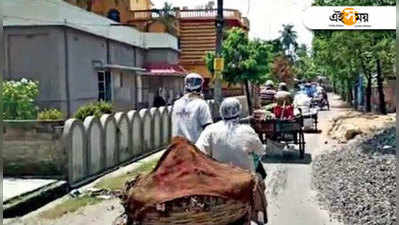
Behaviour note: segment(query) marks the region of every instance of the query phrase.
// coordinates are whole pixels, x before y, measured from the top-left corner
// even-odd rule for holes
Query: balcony
[[[184,10],[176,9],[167,13],[179,20],[190,19],[216,19],[217,15],[217,9],[186,9]],[[166,13],[162,10],[158,9],[153,9],[151,10],[131,10],[132,16],[132,22],[139,21],[145,21],[154,19],[158,18]],[[237,10],[233,9],[224,9],[224,20],[235,20],[240,22],[242,26],[248,29],[250,24],[248,18],[242,16],[241,12]]]

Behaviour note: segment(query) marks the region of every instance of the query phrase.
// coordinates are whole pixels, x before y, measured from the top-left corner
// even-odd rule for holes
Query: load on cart
[[[292,96],[288,89],[287,85],[284,83],[279,84],[279,90],[275,96],[275,104],[271,106],[266,106],[264,110],[258,110],[254,112],[254,114],[250,119],[251,126],[255,129],[263,143],[268,147],[273,146],[279,146],[293,144],[298,146],[300,158],[304,158],[305,154],[305,143],[303,129],[303,119],[300,111],[295,113]]]
[[[318,129],[318,109],[312,106],[312,99],[314,98],[309,97],[307,93],[303,87],[302,86],[301,90],[296,93],[294,100],[294,106],[298,114],[300,113],[302,117],[303,123],[303,127],[304,131],[317,131]]]

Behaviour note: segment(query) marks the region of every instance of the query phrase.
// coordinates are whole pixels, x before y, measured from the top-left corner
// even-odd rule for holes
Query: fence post
[[[84,179],[88,175],[88,171],[87,156],[88,158],[87,149],[87,143],[85,131],[82,122],[76,119],[68,119],[65,123],[64,127],[62,140],[68,157],[68,167],[67,171],[68,175],[68,183],[72,184],[76,183]]]
[[[128,117],[126,113],[120,112],[115,114],[116,123],[117,127],[118,141],[118,145],[116,157],[118,163],[124,162],[128,160],[129,160],[132,155],[132,133],[131,124]]]
[[[102,171],[105,167],[104,138],[103,129],[99,119],[93,116],[90,116],[85,119],[83,124],[84,126],[87,137],[88,163],[88,176],[94,175]]]

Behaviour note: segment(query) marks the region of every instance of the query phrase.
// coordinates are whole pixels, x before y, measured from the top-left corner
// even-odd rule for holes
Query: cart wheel
[[[300,159],[304,159],[305,157],[305,143],[304,134],[302,131],[300,134],[300,135],[299,152],[300,150]]]

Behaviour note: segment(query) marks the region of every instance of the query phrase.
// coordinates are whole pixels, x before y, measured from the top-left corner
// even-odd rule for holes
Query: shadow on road
[[[318,130],[313,129],[310,129],[302,131],[307,134],[318,134],[322,133],[322,130],[318,129]]]
[[[268,164],[311,164],[312,162],[312,155],[308,153],[305,153],[305,155],[304,159],[300,159],[298,151],[284,151],[282,155],[266,155],[262,157],[262,162]]]

